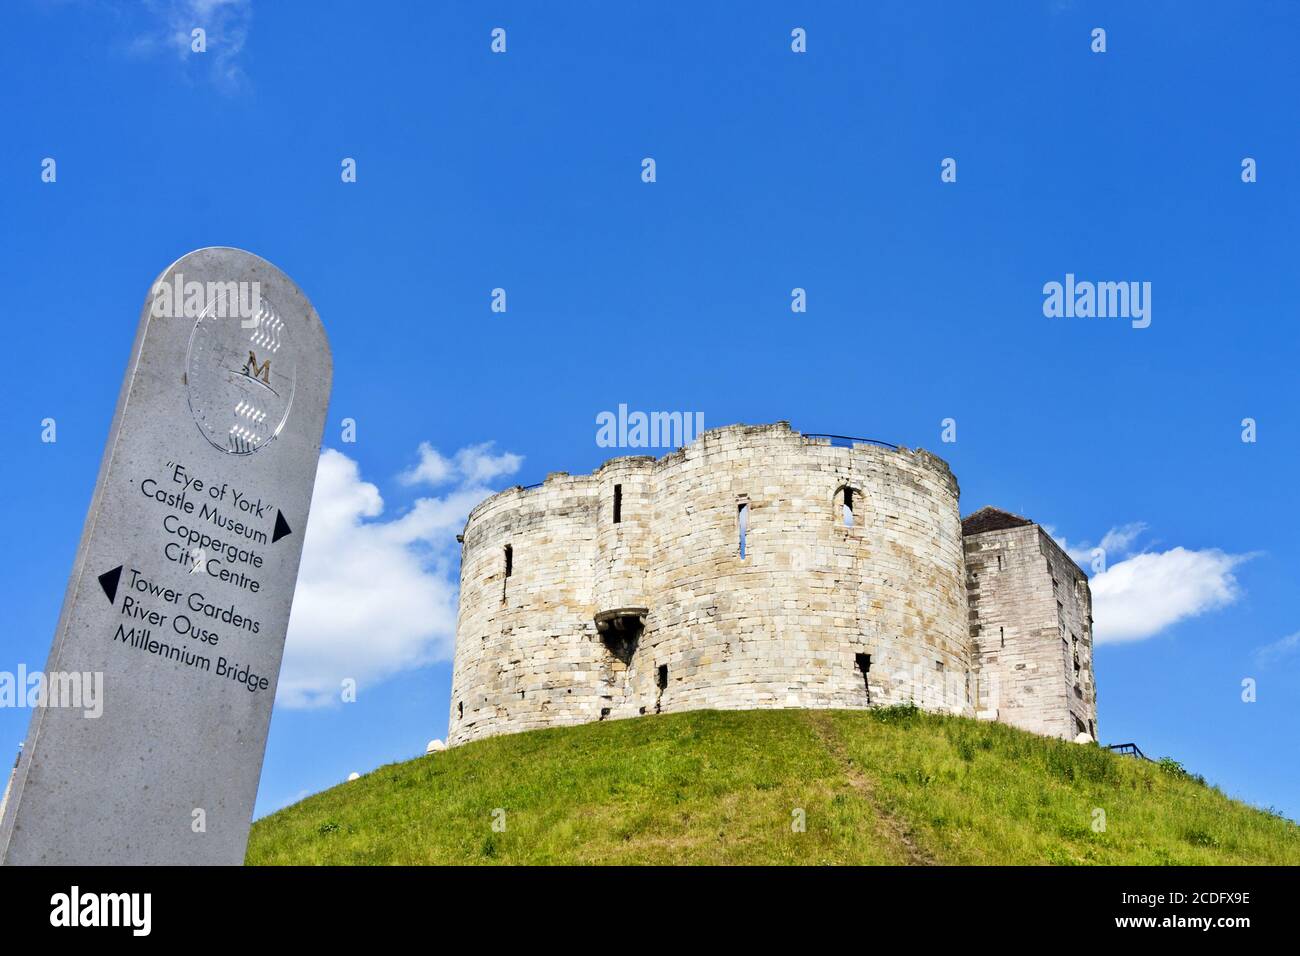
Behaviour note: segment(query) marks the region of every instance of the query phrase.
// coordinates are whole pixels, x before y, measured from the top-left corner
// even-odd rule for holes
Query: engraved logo
[[[270,359],[268,358],[259,366],[257,362],[257,357],[254,351],[250,350],[248,360],[243,369],[244,374],[260,379],[265,384],[270,385]]]
[[[229,318],[230,312],[217,298],[210,301],[197,320],[191,335],[187,359],[186,380],[190,407],[199,430],[213,446],[229,454],[246,455],[259,450],[280,434],[289,414],[295,388],[295,365],[287,326],[269,300],[262,296],[252,322]]]

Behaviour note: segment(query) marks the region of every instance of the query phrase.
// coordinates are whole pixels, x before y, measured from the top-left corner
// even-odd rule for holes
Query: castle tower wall
[[[593,476],[597,512],[595,516],[597,552],[594,574],[594,602],[598,616],[613,615],[621,611],[647,607],[646,583],[653,556],[654,528],[654,458],[614,458]]]
[[[520,730],[584,721],[598,701],[599,644],[595,642],[592,597],[596,559],[595,514],[598,498],[591,478],[550,475],[542,488],[513,488],[492,497],[475,508],[463,534],[461,584],[451,707],[451,743],[477,735],[474,730],[505,725]],[[507,576],[507,545],[510,565]]]
[[[1096,688],[1093,671],[1091,597],[1086,575],[1043,529],[1025,519],[1017,519],[1019,525],[966,534],[965,544],[971,614],[972,651],[977,671],[977,696],[980,715],[1041,734],[1072,740],[1082,731],[1097,740]]]
[[[474,508],[466,524],[449,742],[458,743],[496,733],[656,712],[702,708],[861,707],[914,701],[927,709],[973,714],[967,604],[957,483],[945,463],[926,452],[859,444],[847,449],[807,438],[780,425],[716,429],[663,459],[615,459],[590,476],[551,476],[541,488],[507,490]],[[614,522],[614,487],[621,487],[619,522]],[[510,577],[504,577],[506,545],[514,557]],[[846,488],[853,524],[845,523]]]

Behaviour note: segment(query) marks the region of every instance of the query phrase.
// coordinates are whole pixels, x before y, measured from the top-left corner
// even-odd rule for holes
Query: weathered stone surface
[[[1081,732],[1096,740],[1096,690],[1092,665],[1092,623],[1090,591],[1086,575],[1042,528],[1024,519],[990,523],[987,513],[996,509],[984,509],[967,519],[966,526],[992,529],[965,535],[965,550],[971,613],[971,636],[980,714],[1038,733],[1073,740]]]
[[[234,249],[203,249],[185,256],[160,276],[146,301],[45,673],[102,675],[103,709],[97,719],[74,707],[37,707],[0,826],[0,857],[5,863],[86,864],[237,864],[243,860],[311,498],[332,372],[326,335],[311,304],[289,278],[259,257]],[[257,283],[256,315],[216,318],[208,283]],[[205,317],[173,317],[157,290],[199,282]]]
[[[588,476],[553,476],[540,488],[506,490],[474,508],[465,528],[449,744],[497,733],[657,712],[704,708],[863,707],[912,701],[932,709],[973,715],[970,648],[957,484],[945,462],[924,451],[892,450],[861,443],[849,449],[804,437],[783,424],[719,428],[663,459],[621,457]],[[843,523],[843,489],[852,489],[853,526]],[[739,511],[747,509],[746,555],[740,557]],[[629,654],[626,646],[643,616],[645,625]],[[613,521],[617,487],[620,521]]]
[[[963,539],[956,482],[945,462],[926,452],[858,444],[848,449],[805,437],[780,424],[718,428],[665,458],[617,458],[588,476],[551,475],[541,487],[509,489],[482,502],[469,516],[463,537],[461,586],[449,738],[452,745],[499,733],[660,712],[706,708],[856,708],[912,702],[927,709],[969,715],[979,712],[1040,732],[1073,739],[1075,718],[1096,729],[1087,579],[1040,529],[1024,518],[987,526],[1010,528]],[[988,627],[1010,628],[1008,652],[989,646]],[[1066,679],[1073,674],[1071,634],[1077,636],[1081,668],[1077,691]],[[996,550],[1005,553],[1005,571],[985,571]],[[740,510],[746,511],[746,554],[740,554]],[[844,489],[851,489],[852,526],[845,526]],[[1052,576],[1065,609],[1058,624]],[[967,562],[976,564],[968,602]]]

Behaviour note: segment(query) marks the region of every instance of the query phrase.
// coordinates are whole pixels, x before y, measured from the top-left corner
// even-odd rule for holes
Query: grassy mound
[[[1163,767],[1080,745],[1037,737],[1004,725],[893,708],[870,711],[702,711],[607,722],[498,737],[381,769],[289,807],[254,824],[247,857],[249,864],[1289,864],[1300,864],[1300,825],[1232,800],[1170,764]]]

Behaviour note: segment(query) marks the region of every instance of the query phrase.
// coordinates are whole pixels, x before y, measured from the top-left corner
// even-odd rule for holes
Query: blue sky
[[[1233,795],[1300,817],[1300,654],[1294,477],[1300,458],[1295,402],[1298,106],[1297,7],[1284,3],[1022,3],[994,18],[962,3],[739,3],[691,5],[388,3],[147,2],[13,2],[0,32],[0,253],[7,295],[3,502],[7,628],[0,669],[43,666],[147,285],[170,261],[202,245],[238,245],[276,262],[310,294],[332,338],[336,377],[320,478],[257,813],[415,753],[447,729],[457,532],[468,505],[491,489],[600,465],[594,416],[618,408],[703,412],[707,426],[788,419],[797,430],[872,436],[937,452],[960,477],[964,513],[992,503],[1047,524],[1074,549],[1108,541],[1109,579],[1098,615],[1097,669],[1101,737],[1177,758]],[[1043,316],[1043,285],[1065,278],[1152,283],[1152,322]],[[314,567],[324,554],[361,553],[354,584],[373,627],[341,629]],[[28,711],[0,708],[0,747],[17,747]],[[356,703],[331,701],[339,673],[361,681]],[[189,52],[189,28],[207,23],[208,53]],[[492,28],[507,29],[507,53],[489,51]],[[792,28],[806,28],[808,53],[791,52]],[[957,159],[957,182],[939,181],[943,158]],[[1258,182],[1242,183],[1242,158],[1257,160]],[[1106,53],[1090,51],[1092,28],[1106,28]],[[57,443],[40,442],[45,417],[57,419]],[[491,312],[491,289],[506,289],[507,312]],[[790,311],[794,287],[807,289],[807,312]],[[340,181],[343,158],[357,160],[357,182]],[[57,182],[41,182],[43,158],[57,160]],[[940,441],[943,419],[956,419],[957,442]],[[1246,417],[1257,420],[1258,441],[1240,440]],[[342,419],[356,420],[356,442],[341,441]],[[1257,701],[1242,702],[1242,679],[1256,680]],[[655,158],[656,182],[641,181],[643,158]]]

